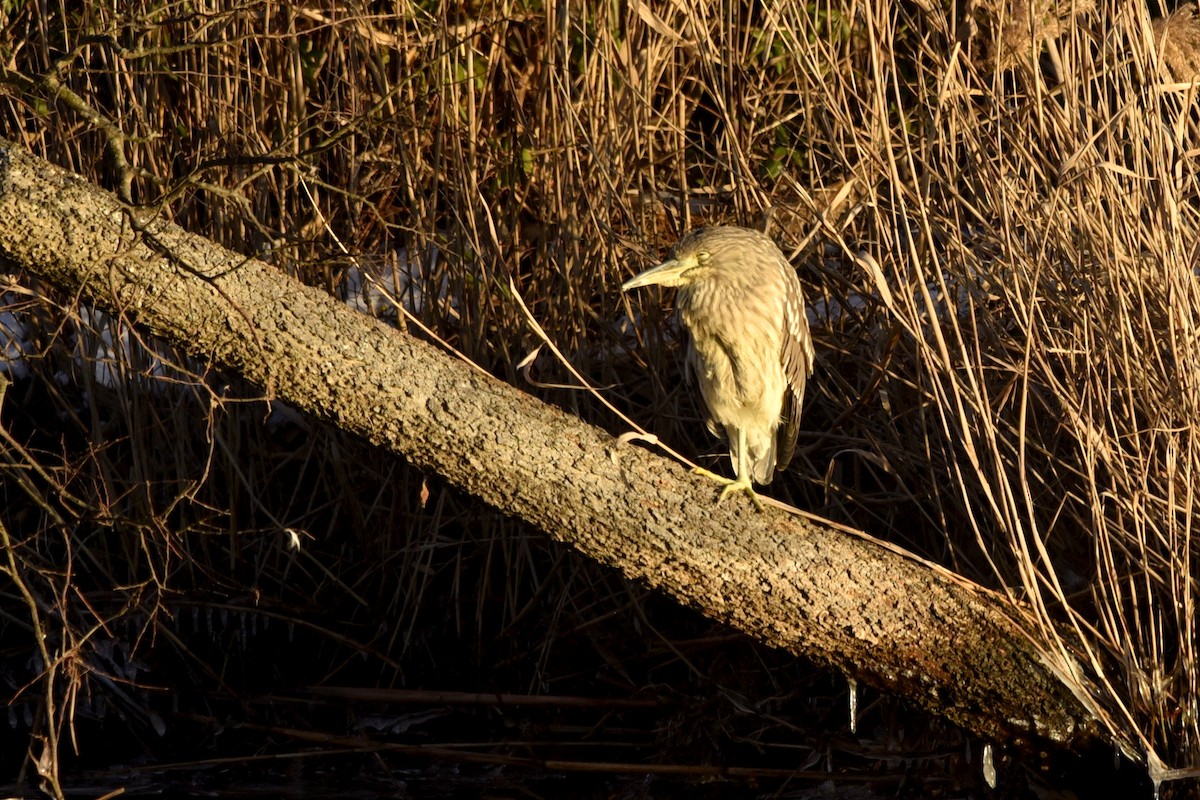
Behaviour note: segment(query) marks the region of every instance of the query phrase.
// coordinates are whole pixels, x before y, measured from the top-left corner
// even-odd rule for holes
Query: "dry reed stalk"
[[[1161,62],[1171,80],[1181,83],[1191,82],[1200,78],[1200,12],[1196,4],[1184,4],[1168,15],[1153,21],[1153,28],[1157,45],[1160,49]]]
[[[1185,74],[1194,10],[1154,23],[1115,3],[988,5],[1008,23],[984,34],[1001,63],[974,60],[954,15],[896,4],[730,6],[666,3],[588,8],[498,2],[466,12],[453,3],[407,5],[394,15],[297,11],[263,4],[213,15],[99,4],[50,20],[23,6],[6,19],[4,129],[29,147],[170,214],[178,223],[247,253],[267,253],[281,269],[336,292],[355,264],[402,264],[414,317],[467,356],[506,378],[537,341],[507,289],[511,279],[541,325],[578,368],[667,440],[692,453],[710,448],[676,367],[675,336],[660,305],[616,297],[620,280],[658,257],[680,231],[703,222],[769,223],[811,291],[819,364],[805,417],[810,432],[780,497],[907,545],[1006,591],[1053,663],[1133,756],[1171,767],[1200,761],[1200,699],[1194,623],[1200,403],[1196,274],[1198,185],[1180,110],[1148,89],[1154,47],[1175,81]],[[137,336],[124,320],[98,320],[70,299],[44,291],[34,320],[40,335],[23,451],[4,465],[6,503],[25,508],[16,552],[57,628],[69,698],[88,688],[121,619],[138,656],[171,642],[188,670],[218,676],[220,659],[180,640],[181,596],[215,609],[229,598],[275,599],[277,617],[313,631],[314,681],[347,673],[348,651],[367,653],[372,678],[388,683],[394,663],[432,675],[466,663],[506,670],[513,691],[542,689],[577,667],[561,646],[609,615],[647,629],[646,599],[615,577],[590,568],[359,445],[301,419],[266,428],[262,393],[149,344],[107,356],[112,385],[97,384],[95,342]],[[538,390],[594,422],[613,419],[583,393]],[[623,676],[639,658],[623,643],[584,639]],[[52,74],[99,116],[89,116],[46,87]],[[1056,37],[1054,74],[1038,75],[1034,57]],[[538,380],[566,384],[565,371],[540,359]],[[631,336],[614,321],[627,312],[638,322]],[[129,161],[124,173],[109,168],[114,149]],[[1025,69],[1001,72],[1018,51]],[[462,648],[427,654],[430,641]]]

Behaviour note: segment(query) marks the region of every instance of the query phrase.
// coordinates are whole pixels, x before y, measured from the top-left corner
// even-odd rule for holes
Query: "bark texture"
[[[343,306],[328,295],[158,219],[138,226],[116,197],[0,141],[0,268],[28,270],[225,367],[231,368],[290,403],[391,450],[506,513],[526,520],[556,539],[771,645],[839,669],[998,742],[1033,736],[1076,747],[1099,736],[1096,722],[1047,668],[999,603],[874,543],[773,511],[760,513],[739,498],[715,507],[716,486],[637,446],[617,446],[612,436],[483,373],[436,349]]]

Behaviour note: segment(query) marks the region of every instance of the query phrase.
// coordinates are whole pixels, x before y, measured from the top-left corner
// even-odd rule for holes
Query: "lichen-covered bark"
[[[495,507],[535,525],[551,536],[754,637],[853,675],[988,737],[1003,741],[1030,735],[1076,745],[1097,737],[1096,723],[1047,669],[999,604],[875,543],[738,501],[716,507],[714,484],[635,446],[618,447],[610,435],[424,344],[344,307],[323,293],[159,220],[146,222],[141,232],[116,198],[6,143],[0,146],[0,268],[23,268],[72,291],[258,383],[280,398],[391,450]]]

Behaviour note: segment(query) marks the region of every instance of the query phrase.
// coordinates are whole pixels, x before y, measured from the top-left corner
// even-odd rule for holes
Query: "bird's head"
[[[756,231],[730,226],[699,228],[684,236],[673,248],[668,260],[637,275],[621,285],[622,291],[652,285],[671,287],[686,287],[708,281],[725,284],[753,279],[753,270],[747,269],[747,264],[753,264],[752,256],[761,256],[764,249],[778,253],[777,249],[768,237]]]
[[[683,254],[673,254],[672,258],[637,275],[622,285],[622,291],[628,291],[635,288],[653,285],[659,285],[669,287],[678,287],[686,285],[697,277],[696,271],[703,269],[710,256],[706,251]]]

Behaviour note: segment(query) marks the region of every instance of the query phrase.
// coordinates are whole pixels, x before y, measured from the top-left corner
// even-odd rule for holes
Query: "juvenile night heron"
[[[755,230],[732,226],[700,228],[687,234],[675,245],[668,260],[632,278],[621,287],[623,291],[655,284],[678,288],[677,313],[690,335],[687,356],[689,369],[699,385],[705,403],[709,431],[726,442],[737,477],[734,481],[706,470],[696,470],[726,485],[717,503],[734,491],[745,491],[761,509],[751,481],[765,485],[788,464],[793,455],[806,382],[813,369],[814,351],[804,306],[801,284],[788,260],[769,237]]]

